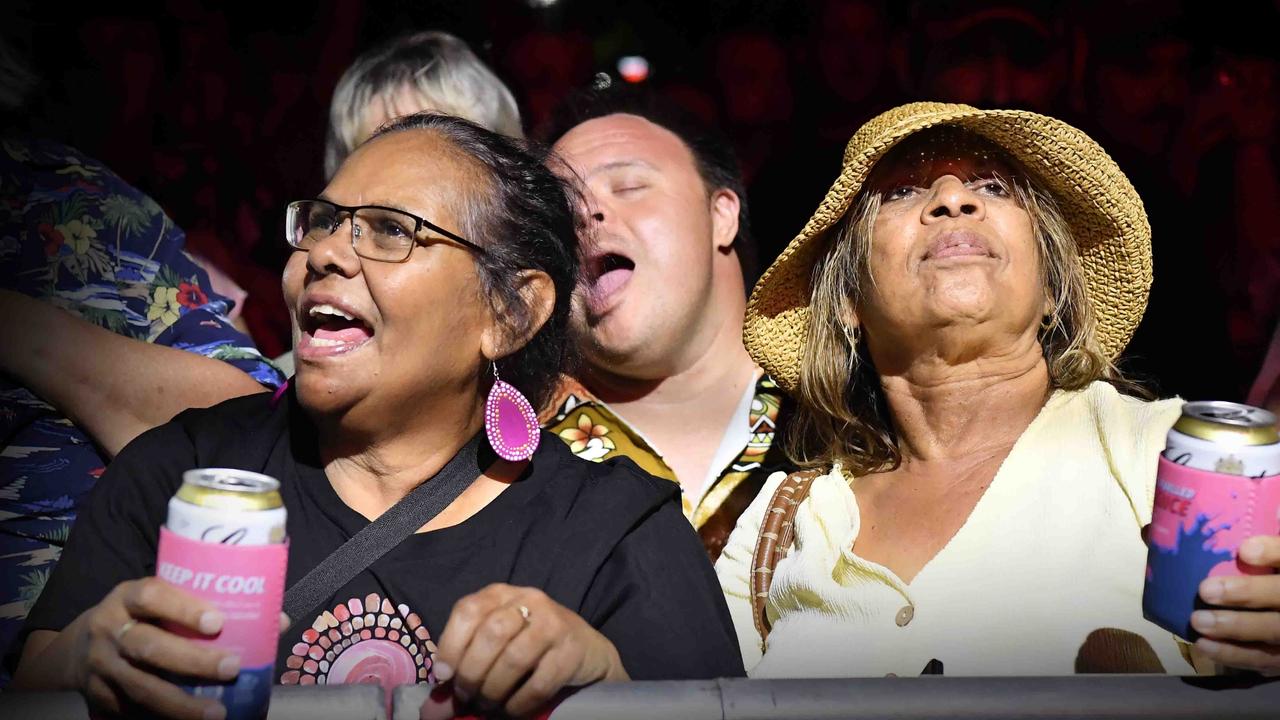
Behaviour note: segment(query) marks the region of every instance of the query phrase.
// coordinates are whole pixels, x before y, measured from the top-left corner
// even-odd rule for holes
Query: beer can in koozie
[[[1280,447],[1275,415],[1265,410],[1233,402],[1209,401],[1187,403],[1180,418],[1168,434],[1166,448],[1161,455],[1177,464],[1205,471],[1259,478],[1280,475]]]
[[[185,472],[183,485],[171,500],[166,525],[161,529],[157,565],[157,576],[216,606],[224,616],[223,630],[213,639],[170,625],[171,632],[227,650],[240,657],[240,673],[234,681],[223,683],[184,684],[185,689],[197,696],[217,698],[226,708],[228,720],[258,720],[266,716],[274,671],[287,561],[285,514],[277,480],[261,474],[231,469],[198,469]]]
[[[1270,574],[1273,568],[1252,566],[1238,560],[1235,553],[1242,542],[1252,536],[1280,533],[1280,438],[1273,413],[1237,403],[1216,401],[1188,403],[1168,437],[1167,444],[1159,459],[1154,507],[1148,538],[1149,549],[1143,603],[1145,617],[1185,639],[1194,641],[1198,636],[1190,626],[1190,613],[1206,605],[1198,597],[1199,584],[1208,576]]]
[[[204,542],[240,545],[261,545],[278,544],[284,540],[286,515],[279,492],[279,482],[267,475],[235,469],[206,468],[190,470],[183,474],[184,483],[168,504],[168,515],[165,526],[173,533]]]

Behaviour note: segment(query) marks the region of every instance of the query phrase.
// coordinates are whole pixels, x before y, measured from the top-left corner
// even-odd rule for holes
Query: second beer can
[[[1256,407],[1225,401],[1187,402],[1180,417],[1168,434],[1166,448],[1162,455],[1172,463],[1206,471],[1257,478],[1280,475],[1280,447],[1274,414]]]
[[[1190,613],[1206,605],[1199,599],[1199,585],[1207,576],[1267,574],[1275,570],[1241,563],[1235,556],[1240,544],[1250,536],[1280,534],[1280,437],[1277,433],[1275,416],[1265,410],[1235,403],[1218,401],[1188,403],[1168,436],[1167,445],[1158,461],[1154,507],[1148,537],[1149,550],[1143,601],[1145,617],[1189,641],[1198,637],[1190,625]]]

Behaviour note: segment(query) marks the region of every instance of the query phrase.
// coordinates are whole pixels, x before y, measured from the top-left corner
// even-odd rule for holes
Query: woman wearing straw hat
[[[774,476],[740,520],[717,566],[748,666],[756,676],[856,676],[934,672],[965,675],[1058,674],[1106,671],[1193,672],[1190,647],[1141,617],[1146,549],[1139,531],[1150,520],[1157,456],[1182,402],[1143,400],[1112,364],[1142,317],[1151,280],[1150,230],[1140,199],[1118,167],[1094,141],[1061,121],[1024,111],[984,111],[962,105],[916,103],[892,110],[868,122],[850,139],[841,174],[809,222],[757,284],[748,307],[745,336],[749,352],[798,402],[788,452],[812,474]],[[1199,611],[1192,623],[1207,637],[1194,646],[1209,660],[1244,667],[1279,669],[1280,647],[1248,641],[1280,642],[1280,614]],[[1275,577],[1206,580],[1200,594],[1217,605],[1280,607]],[[1246,560],[1280,566],[1280,537],[1247,542]]]

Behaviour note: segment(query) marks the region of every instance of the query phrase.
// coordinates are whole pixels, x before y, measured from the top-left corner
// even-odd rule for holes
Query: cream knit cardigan
[[[766,651],[752,622],[748,573],[763,515],[784,474],[773,475],[740,520],[715,568],[725,591],[748,671],[754,677],[832,677],[918,675],[932,659],[941,660],[945,675],[1058,675],[1075,673],[1078,652],[1095,630],[1112,627],[1144,638],[1168,673],[1192,674],[1175,637],[1141,617],[1146,553],[1139,529],[1150,521],[1158,453],[1181,408],[1181,400],[1147,402],[1121,395],[1100,381],[1081,391],[1056,391],[1018,440],[962,528],[908,585],[883,566],[859,558],[851,549],[860,531],[855,479],[848,483],[838,466],[813,482],[809,496],[797,509],[793,551],[778,564],[766,607],[773,624]]]

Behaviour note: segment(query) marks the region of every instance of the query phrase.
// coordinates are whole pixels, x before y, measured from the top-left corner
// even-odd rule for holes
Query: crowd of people
[[[1179,393],[1244,393],[1257,371],[1239,373],[1239,356],[1206,381],[1151,364],[1161,383],[1144,385],[1122,355],[1150,320],[1217,322],[1226,344],[1274,319],[1266,229],[1248,231],[1275,173],[1249,170],[1261,192],[1205,201],[1234,203],[1236,253],[1260,254],[1228,314],[1178,316],[1186,288],[1158,251],[1209,171],[1190,158],[1178,187],[1158,189],[1131,175],[1126,153],[1163,153],[1173,129],[1163,95],[1150,106],[1090,113],[1083,132],[1068,103],[1108,92],[1140,104],[1155,75],[1180,61],[1175,35],[1095,41],[1089,63],[1109,68],[1074,76],[1062,45],[1035,41],[1071,30],[1034,12],[997,3],[981,12],[910,17],[922,27],[897,60],[938,101],[888,105],[891,67],[873,73],[820,42],[812,59],[834,89],[832,102],[859,110],[810,132],[783,132],[787,54],[756,32],[726,36],[719,71],[783,80],[726,85],[726,108],[760,142],[812,143],[832,172],[770,166],[778,155],[720,131],[693,90],[661,93],[607,85],[532,104],[523,122],[514,95],[465,42],[440,31],[406,33],[363,52],[336,82],[326,139],[313,147],[326,182],[277,209],[290,352],[262,353],[233,315],[239,293],[218,258],[184,251],[184,234],[151,199],[64,139],[24,122],[26,93],[0,93],[0,489],[19,511],[0,515],[0,640],[14,689],[76,689],[99,712],[209,717],[221,708],[169,683],[169,672],[217,681],[236,677],[240,658],[190,642],[186,634],[216,635],[224,619],[214,610],[153,576],[159,528],[184,470],[212,465],[267,473],[278,480],[289,517],[289,584],[423,484],[463,462],[475,478],[440,513],[281,631],[275,680],[279,684],[342,684],[363,679],[335,664],[315,662],[332,642],[363,646],[383,687],[431,681],[445,690],[424,713],[498,709],[533,714],[560,693],[595,681],[753,677],[1217,672],[1225,667],[1280,674],[1280,590],[1271,575],[1206,579],[1193,644],[1141,617],[1146,545],[1163,437],[1181,412]],[[872,2],[825,2],[817,32],[883,43],[893,18]],[[1208,127],[1223,121],[1230,173],[1263,158],[1273,138],[1236,116],[1199,118]],[[786,229],[751,221],[754,205],[807,194],[805,216]],[[345,617],[371,612],[403,629],[404,643],[368,643]],[[1280,536],[1257,536],[1240,547],[1248,564],[1280,568]],[[493,393],[509,393],[533,410],[498,418]],[[1090,136],[1147,123],[1119,148]],[[0,57],[11,88],[27,74],[17,57]],[[502,441],[523,423],[528,440]]]

